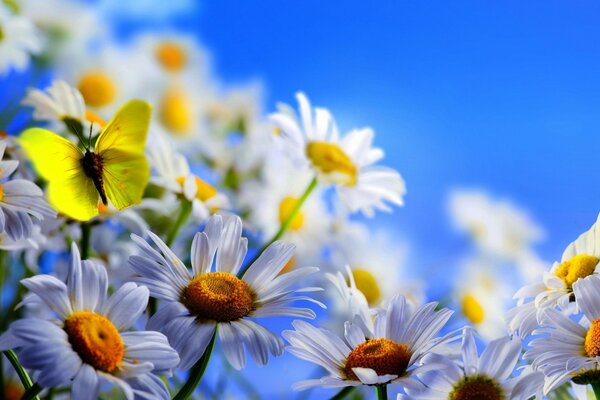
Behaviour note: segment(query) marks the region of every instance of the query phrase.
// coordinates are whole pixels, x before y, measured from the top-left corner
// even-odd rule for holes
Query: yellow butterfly
[[[144,154],[146,139],[150,121],[151,106],[142,100],[132,100],[125,104],[115,115],[99,135],[93,152],[88,147],[84,152],[74,144],[49,130],[38,128],[31,128],[22,133],[18,140],[32,162],[34,168],[42,178],[48,181],[47,193],[50,203],[60,212],[74,219],[86,221],[98,214],[99,200],[106,206],[109,199],[118,210],[140,203],[150,175],[149,166]]]

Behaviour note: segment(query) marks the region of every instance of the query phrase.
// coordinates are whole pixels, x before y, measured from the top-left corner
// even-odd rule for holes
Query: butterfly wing
[[[132,100],[125,104],[116,114],[99,136],[95,148],[97,153],[102,157],[103,167],[103,181],[107,196],[116,208],[120,209],[140,203],[150,175],[150,169],[144,153],[147,135],[150,122],[151,108],[149,104],[140,100]]]
[[[32,128],[25,131],[18,140],[31,161],[34,168],[41,177],[48,181],[47,193],[50,203],[60,212],[72,218],[83,221],[88,220],[98,214],[98,202],[99,196],[91,179],[85,175],[81,162],[84,154],[76,145],[48,130],[39,128]]]

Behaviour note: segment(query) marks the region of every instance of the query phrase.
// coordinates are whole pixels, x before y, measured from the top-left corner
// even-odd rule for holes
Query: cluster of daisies
[[[255,387],[244,375],[247,354],[269,374],[269,387],[292,378],[292,388],[314,396],[388,398],[389,392],[401,399],[491,400],[543,398],[585,398],[590,390],[600,395],[600,305],[600,221],[566,248],[561,260],[548,269],[532,246],[543,237],[543,230],[515,205],[477,191],[455,191],[448,200],[450,218],[469,240],[456,282],[447,282],[449,297],[428,303],[425,278],[407,274],[408,245],[400,238],[368,228],[369,217],[403,205],[407,187],[398,171],[381,165],[385,152],[373,145],[374,131],[367,127],[341,132],[330,110],[313,106],[304,93],[297,93],[295,105],[279,104],[263,112],[260,85],[226,86],[215,77],[205,52],[193,35],[136,32],[117,42],[103,10],[91,3],[71,0],[0,0],[0,79],[23,83],[23,93],[16,89],[0,112],[0,289],[0,399],[70,398],[184,399],[229,394],[231,380],[244,381],[233,395],[283,397],[288,395]],[[152,173],[140,204],[120,210],[109,203],[98,203],[98,216],[80,222],[58,212],[46,201],[47,183],[20,146],[18,136],[28,126],[42,126],[81,146],[76,130],[96,135],[125,101],[135,98],[147,100],[154,108],[145,154]],[[267,365],[281,355],[287,363],[315,369],[292,374]],[[203,376],[212,367],[226,371],[213,389]]]

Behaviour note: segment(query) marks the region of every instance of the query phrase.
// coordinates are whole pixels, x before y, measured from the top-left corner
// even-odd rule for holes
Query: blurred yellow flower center
[[[81,77],[78,86],[78,88],[82,95],[87,105],[94,107],[100,107],[108,105],[116,98],[117,88],[112,79],[106,74],[102,72],[91,72]]]
[[[205,202],[216,195],[218,194],[216,188],[194,175],[194,179],[196,186],[196,191],[195,196],[199,201]],[[176,177],[176,181],[183,186],[186,178],[184,176]]]
[[[574,282],[581,278],[585,278],[593,273],[600,259],[597,257],[585,254],[578,254],[570,259],[561,263],[558,267],[555,273],[558,277],[562,279],[566,285],[570,288]]]
[[[314,167],[318,169],[324,174],[331,176],[335,182],[351,186],[356,184],[357,176],[357,168],[353,163],[349,156],[336,144],[322,141],[313,141],[308,143],[306,150],[307,157],[310,159]]]
[[[463,297],[462,302],[462,310],[463,314],[471,323],[475,324],[479,324],[483,322],[485,318],[485,312],[482,306],[478,300],[473,296],[468,294]]]
[[[597,320],[592,321],[589,329],[586,335],[584,344],[585,352],[588,357],[596,357],[600,356],[600,319],[595,319]]]
[[[283,199],[280,204],[279,209],[279,221],[282,225],[290,216],[293,210],[297,203],[298,198],[288,196]],[[292,219],[288,227],[289,229],[294,230],[298,230],[303,227],[304,220],[304,216],[299,210]]]
[[[294,267],[296,263],[296,260],[294,255],[293,257],[291,257],[289,261],[288,261],[280,272],[280,274],[283,274],[291,271]]]
[[[4,399],[7,400],[20,400],[25,392],[22,386],[16,383],[11,381],[7,381],[6,383],[5,381],[4,392]]]
[[[0,201],[2,201],[4,197],[4,189],[2,184],[0,184]],[[3,173],[2,168],[0,168],[0,173]]]
[[[250,287],[243,281],[232,274],[227,272],[212,272],[196,276],[182,292],[181,297],[181,301],[193,315],[200,319],[204,319],[215,320],[221,322],[227,322],[236,320],[248,315],[252,311],[254,303],[254,296]]]
[[[357,289],[362,292],[369,304],[370,305],[376,305],[381,298],[381,291],[377,280],[371,272],[365,269],[353,269],[352,273]]]
[[[410,360],[411,355],[407,345],[397,343],[391,340],[384,338],[379,338],[375,339],[369,339],[359,345],[351,351],[346,360],[343,372],[347,379],[359,380],[351,368],[372,368],[378,375],[391,374],[401,376],[405,373]]]
[[[187,55],[184,47],[177,43],[171,42],[165,42],[157,46],[155,55],[160,64],[167,70],[173,72],[179,71],[184,68],[187,62]]]
[[[166,91],[159,106],[159,118],[162,124],[172,133],[179,136],[184,136],[191,131],[193,121],[191,105],[187,94],[181,89],[174,88]]]
[[[68,339],[73,349],[80,357],[82,361],[103,372],[111,373],[119,367],[123,358],[124,350],[124,345],[121,337],[117,329],[110,320],[99,314],[87,311],[79,311],[72,314],[64,321],[64,329],[68,336]]]
[[[463,378],[453,389],[448,398],[450,400],[503,400],[506,398],[500,386],[493,380],[485,376],[478,375],[476,376],[471,376]]]

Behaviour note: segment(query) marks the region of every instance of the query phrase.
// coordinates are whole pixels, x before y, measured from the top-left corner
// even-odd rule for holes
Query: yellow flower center
[[[471,323],[475,324],[479,324],[483,322],[485,318],[485,313],[484,309],[480,303],[473,295],[468,294],[463,297],[462,302],[462,313]]]
[[[376,305],[381,298],[381,291],[377,280],[371,272],[365,269],[359,269],[353,269],[352,273],[357,289],[362,292],[370,306],[371,305]]]
[[[176,72],[182,70],[185,66],[187,62],[187,55],[184,47],[177,43],[173,42],[164,42],[157,46],[155,55],[159,63],[167,70],[171,72]]]
[[[504,400],[506,397],[501,388],[494,380],[482,375],[478,375],[476,376],[472,376],[466,377],[457,384],[449,395],[448,400]]]
[[[311,160],[313,166],[325,174],[332,178],[334,182],[351,186],[356,184],[357,176],[358,172],[356,167],[348,155],[336,144],[322,141],[313,141],[308,143],[306,150],[307,157]]]
[[[2,201],[4,197],[4,191],[3,186],[4,185],[0,184],[0,201]],[[0,173],[2,172],[2,168],[0,168]]]
[[[218,194],[216,188],[194,175],[194,179],[196,186],[196,191],[195,196],[199,201],[205,202],[216,195]],[[184,176],[176,177],[176,181],[183,186],[186,178]]]
[[[589,329],[586,335],[584,344],[585,352],[588,357],[596,357],[600,356],[600,318],[592,321]]]
[[[279,209],[279,219],[280,225],[289,218],[293,210],[297,203],[298,198],[288,196],[283,199],[280,204]],[[289,224],[288,229],[295,230],[299,230],[303,225],[304,221],[304,217],[302,213],[298,211]]]
[[[72,314],[64,321],[64,329],[68,336],[68,339],[73,349],[80,357],[82,361],[103,372],[111,373],[119,367],[123,358],[124,350],[124,345],[121,337],[117,329],[110,320],[99,314],[88,311],[79,311]]]
[[[100,107],[108,105],[116,98],[117,88],[112,79],[106,74],[102,72],[90,72],[81,77],[78,87],[87,105],[94,107]]]
[[[359,380],[351,368],[372,368],[378,375],[391,374],[401,376],[405,373],[409,363],[411,355],[408,350],[408,346],[404,344],[400,344],[385,338],[379,338],[375,339],[369,339],[359,345],[351,351],[346,360],[346,364],[343,368],[343,372],[347,379],[354,380]]]
[[[196,276],[182,292],[181,297],[181,301],[188,309],[191,313],[201,319],[215,320],[221,322],[228,322],[236,320],[248,315],[252,311],[254,304],[254,296],[250,287],[243,281],[231,273],[223,272],[212,272]]]
[[[25,392],[22,386],[16,383],[9,380],[9,381],[5,382],[4,391],[4,399],[7,400],[20,400]]]
[[[593,273],[600,259],[597,257],[585,254],[578,254],[570,259],[561,263],[558,267],[555,273],[557,277],[561,278],[568,287],[571,288],[573,283],[577,281],[578,279],[587,277]]]
[[[178,136],[184,136],[188,134],[192,127],[193,114],[190,102],[188,97],[184,91],[176,88],[173,88],[166,91],[159,106],[159,113],[158,113],[161,123],[172,133]]]

